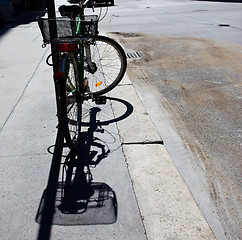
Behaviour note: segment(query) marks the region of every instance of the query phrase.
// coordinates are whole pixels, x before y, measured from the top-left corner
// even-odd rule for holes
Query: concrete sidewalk
[[[61,226],[53,225],[51,239],[121,239],[127,239],[131,240],[142,239],[214,239],[213,234],[187,187],[162,143],[161,139],[133,87],[132,80],[126,75],[123,81],[108,95],[112,98],[119,99],[120,101],[111,100],[104,106],[100,107],[101,111],[98,121],[108,115],[111,119],[118,118],[127,110],[127,105],[121,103],[125,101],[134,108],[132,114],[126,118],[103,127],[104,133],[94,133],[96,137],[102,140],[110,151],[106,159],[99,164],[93,171],[94,181],[105,182],[114,189],[118,200],[118,219],[114,224],[104,225],[93,225]],[[35,221],[35,217],[41,197],[47,181],[52,156],[46,153],[46,149],[54,144],[57,124],[54,89],[52,81],[52,69],[45,65],[45,60],[49,53],[49,49],[41,49],[42,40],[36,22],[22,24],[10,29],[0,36],[1,65],[0,80],[0,121],[1,125],[0,136],[0,159],[1,163],[0,188],[0,198],[1,204],[0,215],[1,223],[0,227],[1,239],[37,239],[39,225]]]
[[[5,240],[12,239],[36,239],[39,234],[39,224],[34,220],[48,179],[52,155],[46,152],[55,142],[57,122],[52,68],[46,65],[45,60],[50,52],[49,48],[41,49],[42,39],[36,22],[31,22],[26,24],[20,23],[6,32],[2,32],[0,39],[1,61],[1,86],[0,93],[1,101],[0,162],[0,183],[0,199],[1,203],[0,216],[1,222],[0,227],[1,239]],[[51,239],[118,239],[146,239],[145,232],[127,169],[115,121],[113,123],[102,127],[103,133],[94,132],[93,140],[99,139],[99,145],[92,147],[102,146],[109,153],[92,172],[95,182],[105,183],[113,189],[117,197],[118,205],[118,214],[117,221],[113,224],[91,225],[81,225],[76,223],[72,226],[65,224],[52,226]],[[114,118],[110,103],[102,107],[102,112],[106,116]],[[101,154],[103,149],[94,149]],[[96,118],[100,120],[103,114]]]

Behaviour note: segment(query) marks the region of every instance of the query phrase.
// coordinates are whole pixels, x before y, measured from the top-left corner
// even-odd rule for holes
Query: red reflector
[[[58,44],[57,47],[57,51],[60,52],[72,52],[76,51],[76,44],[74,43],[61,43],[63,44]]]
[[[62,72],[56,72],[55,74],[55,78],[58,79],[59,79],[64,77],[64,73]]]

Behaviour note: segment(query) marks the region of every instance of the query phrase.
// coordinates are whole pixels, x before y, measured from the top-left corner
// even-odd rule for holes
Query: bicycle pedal
[[[107,100],[106,96],[99,96],[95,97],[95,103],[98,105],[106,104],[106,98]]]

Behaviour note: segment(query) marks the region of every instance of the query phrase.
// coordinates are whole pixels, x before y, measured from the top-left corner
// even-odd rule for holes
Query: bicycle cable
[[[98,20],[98,22],[101,22],[106,16],[108,12],[108,7],[106,7],[106,11],[102,17],[101,18],[102,12],[102,6],[100,9]]]
[[[106,16],[108,12],[108,9],[110,8],[106,7],[106,11],[103,17],[100,21],[102,21]]]

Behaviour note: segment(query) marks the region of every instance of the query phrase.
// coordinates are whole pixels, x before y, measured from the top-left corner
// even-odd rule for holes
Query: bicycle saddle
[[[71,19],[75,19],[75,17],[76,17],[80,14],[81,8],[77,5],[63,5],[59,7],[59,11],[61,15],[62,16],[66,16],[70,18]]]

